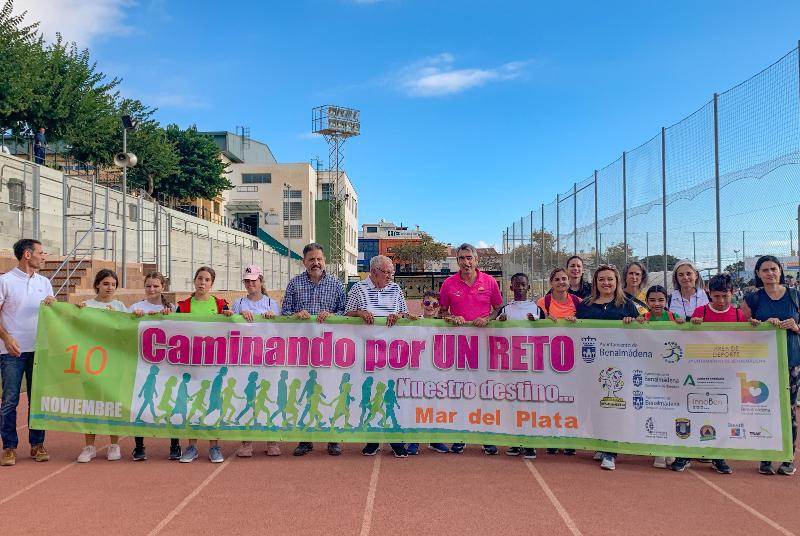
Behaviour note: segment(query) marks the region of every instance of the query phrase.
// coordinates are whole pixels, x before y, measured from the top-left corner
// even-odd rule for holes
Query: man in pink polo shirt
[[[476,249],[472,245],[464,243],[457,249],[457,261],[460,269],[458,273],[447,278],[442,285],[440,291],[440,304],[442,313],[445,320],[456,325],[462,325],[470,321],[474,327],[485,327],[495,312],[499,310],[503,302],[497,281],[489,275],[484,273],[477,269],[478,257]]]
[[[463,325],[469,322],[476,327],[483,327],[487,325],[489,320],[495,317],[503,302],[498,283],[494,278],[482,272],[477,269],[478,257],[475,247],[464,242],[457,250],[457,261],[460,269],[458,273],[451,276],[445,280],[441,287],[439,300],[442,314],[445,320],[455,325]],[[483,445],[483,450],[486,455],[496,455],[499,449],[494,445]],[[454,443],[450,451],[459,454],[463,452],[465,445],[461,443]]]

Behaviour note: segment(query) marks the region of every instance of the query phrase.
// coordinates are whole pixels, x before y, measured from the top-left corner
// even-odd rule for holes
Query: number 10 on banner
[[[85,355],[83,367],[86,373],[96,376],[103,372],[107,363],[107,352],[105,348],[101,346],[96,346],[89,349]],[[76,368],[76,364],[79,352],[78,345],[72,345],[64,350],[71,354],[70,363],[70,367],[63,371],[67,374],[80,374],[82,371]],[[99,366],[93,369],[93,358],[94,354],[99,354]]]

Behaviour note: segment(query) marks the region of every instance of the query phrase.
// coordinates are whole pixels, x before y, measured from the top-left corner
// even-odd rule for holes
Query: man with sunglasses
[[[457,261],[459,268],[459,272],[447,278],[442,285],[440,291],[440,301],[441,313],[446,321],[458,326],[470,323],[475,327],[484,327],[495,317],[503,302],[498,283],[492,276],[478,270],[478,256],[476,248],[470,244],[464,242],[457,250]],[[499,452],[495,445],[483,445],[485,455],[495,455]],[[454,443],[451,448],[451,452],[461,454],[464,449],[464,443]]]
[[[401,318],[407,318],[415,320],[415,316],[409,314],[402,290],[393,280],[394,274],[394,266],[391,258],[381,255],[373,257],[370,261],[370,272],[368,277],[353,285],[348,294],[345,310],[345,316],[360,317],[365,324],[373,325],[376,317],[386,317],[386,327],[391,327]],[[404,443],[390,443],[391,447],[396,458],[406,458],[408,454]],[[369,443],[362,450],[362,454],[366,456],[373,456],[379,452],[379,443]]]

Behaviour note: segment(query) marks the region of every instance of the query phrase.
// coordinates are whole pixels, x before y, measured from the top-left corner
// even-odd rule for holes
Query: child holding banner
[[[145,275],[144,285],[146,298],[132,305],[128,310],[140,319],[143,315],[170,314],[175,310],[175,306],[168,301],[163,293],[166,289],[167,283],[165,276],[158,272],[151,272]],[[132,453],[132,460],[137,461],[143,461],[147,460],[143,437],[135,436],[135,447]],[[171,438],[170,443],[169,460],[178,460],[181,456],[181,447],[177,438]],[[165,415],[166,420],[170,417]]]
[[[84,301],[77,307],[88,307],[123,312],[127,312],[126,306],[120,301],[113,299],[119,280],[117,274],[111,269],[102,269],[96,273],[93,286],[97,294],[94,299]],[[76,460],[80,463],[87,463],[96,457],[95,434],[85,434],[85,445]],[[119,444],[119,436],[111,434],[110,439],[111,443],[108,448],[107,455],[107,460],[114,461],[121,459],[121,453]]]
[[[255,314],[266,318],[271,318],[280,314],[280,308],[277,302],[268,296],[264,283],[263,272],[259,266],[251,265],[243,271],[242,282],[248,294],[236,300],[233,305],[233,313],[242,315],[248,322],[252,322]],[[239,457],[252,457],[253,453],[252,441],[243,441],[235,453]],[[269,441],[266,447],[265,453],[270,456],[277,456],[281,454],[280,448],[277,442]]]
[[[632,301],[626,298],[622,290],[619,273],[613,265],[600,264],[594,274],[591,295],[579,305],[577,311],[577,319],[607,320],[621,320],[626,324],[633,322],[638,316],[638,312]],[[606,452],[598,452],[594,454],[596,460],[601,460],[601,468],[608,470],[615,470],[616,453]]]
[[[654,285],[647,290],[646,299],[648,310],[636,319],[641,323],[653,321],[673,321],[680,325],[686,321],[683,318],[674,316],[673,313],[667,310],[667,291],[662,285]],[[655,456],[653,465],[657,468],[664,469],[675,461],[675,458],[670,458],[662,456]]]
[[[691,316],[691,323],[698,326],[704,322],[744,322],[744,315],[740,309],[731,305],[734,286],[731,276],[725,272],[713,276],[708,283],[711,303],[697,307]],[[732,470],[724,459],[713,459],[712,466],[719,474],[731,474]],[[682,472],[689,464],[689,460],[685,458],[677,458],[671,465],[671,470]]]
[[[176,312],[200,316],[220,314],[230,317],[233,313],[229,309],[226,301],[210,294],[215,281],[215,272],[211,267],[201,266],[195,273],[193,283],[196,291],[188,298],[178,302]],[[197,439],[189,439],[188,446],[180,458],[180,463],[190,463],[199,456],[196,446]],[[209,460],[213,463],[222,463],[224,459],[221,450],[218,445],[218,440],[209,440]],[[213,382],[221,382],[221,374]]]

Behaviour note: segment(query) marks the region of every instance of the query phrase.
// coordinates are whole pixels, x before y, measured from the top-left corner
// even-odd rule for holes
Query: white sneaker
[[[665,461],[667,466],[671,466],[671,464],[675,462],[676,458],[674,457],[666,457]]]
[[[654,457],[654,461],[653,466],[657,468],[665,469],[667,467],[667,463],[666,458],[662,456]]]
[[[107,460],[112,461],[121,460],[121,452],[119,444],[111,444],[108,449],[107,454]]]
[[[600,465],[602,469],[611,470],[615,470],[615,460],[613,457],[609,456],[604,456],[604,457]]]
[[[594,455],[593,456],[593,460],[598,461],[602,460],[604,456],[604,453],[600,451],[595,451]]]
[[[91,446],[85,446],[82,450],[77,459],[77,463],[87,463],[96,457],[96,447],[89,445]]]

